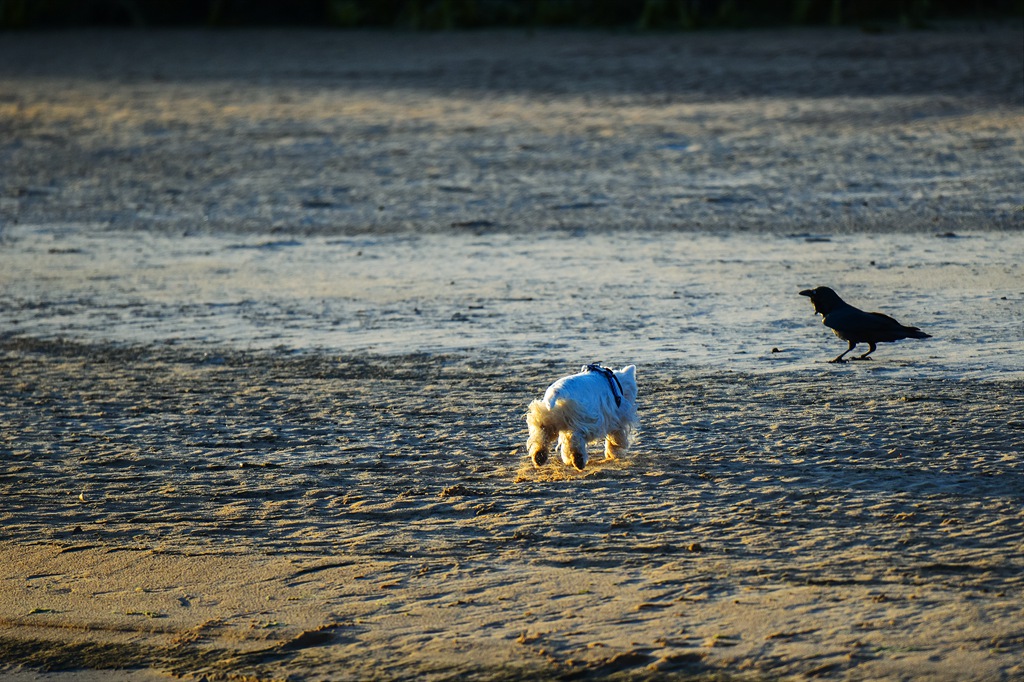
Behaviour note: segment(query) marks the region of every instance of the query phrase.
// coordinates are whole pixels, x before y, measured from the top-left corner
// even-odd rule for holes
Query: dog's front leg
[[[566,465],[570,464],[580,471],[584,469],[587,463],[588,459],[586,440],[582,434],[574,432],[564,432],[561,437],[561,456],[562,460]]]
[[[605,451],[605,456],[606,460],[613,460],[625,456],[629,447],[629,441],[628,434],[623,431],[612,431],[606,436]]]

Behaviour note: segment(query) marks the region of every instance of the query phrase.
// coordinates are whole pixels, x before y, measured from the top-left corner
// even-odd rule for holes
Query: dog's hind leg
[[[563,432],[561,436],[561,455],[562,461],[566,464],[570,464],[575,468],[580,471],[584,469],[587,463],[588,459],[586,440],[581,433],[575,432]]]
[[[548,454],[551,443],[557,439],[557,432],[531,424],[529,428],[530,434],[527,443],[527,448],[534,465],[539,468],[547,462],[549,454]]]
[[[527,450],[535,466],[539,468],[548,461],[550,445],[558,438],[559,431],[557,421],[553,419],[551,410],[542,401],[533,401],[526,416],[529,435],[527,443]]]
[[[606,436],[605,449],[605,460],[613,460],[623,456],[627,453],[629,446],[629,441],[628,434],[623,431],[612,431]]]

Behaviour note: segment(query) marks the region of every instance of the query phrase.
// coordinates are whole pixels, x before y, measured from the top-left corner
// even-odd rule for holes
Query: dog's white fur
[[[587,443],[603,438],[605,442],[605,459],[614,459],[626,454],[633,433],[638,426],[636,369],[633,364],[614,371],[622,390],[621,404],[616,406],[615,395],[606,375],[596,371],[585,371],[560,379],[547,388],[543,399],[531,402],[526,418],[529,431],[527,448],[535,466],[540,467],[547,463],[549,446],[557,439],[562,461],[582,471],[588,462]]]

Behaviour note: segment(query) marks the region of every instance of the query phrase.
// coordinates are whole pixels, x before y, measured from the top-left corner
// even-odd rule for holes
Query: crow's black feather
[[[800,295],[810,297],[816,314],[821,314],[823,324],[832,329],[836,336],[848,342],[849,348],[830,362],[844,362],[844,356],[860,343],[868,343],[869,350],[855,359],[866,360],[876,348],[876,344],[882,342],[891,342],[908,338],[922,339],[931,337],[918,328],[903,325],[893,318],[879,312],[865,312],[850,305],[844,301],[830,287],[815,287],[817,288],[800,291]]]

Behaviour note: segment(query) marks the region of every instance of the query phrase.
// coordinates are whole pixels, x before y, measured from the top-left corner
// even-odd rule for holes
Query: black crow
[[[889,316],[876,312],[864,312],[844,302],[831,288],[825,287],[816,288],[800,291],[800,295],[810,297],[816,314],[821,314],[823,324],[832,329],[835,335],[849,343],[848,349],[829,362],[836,363],[846,361],[842,358],[859,343],[868,343],[869,351],[853,359],[867,361],[879,342],[891,342],[907,338],[925,339],[932,337],[918,328],[905,326]]]

